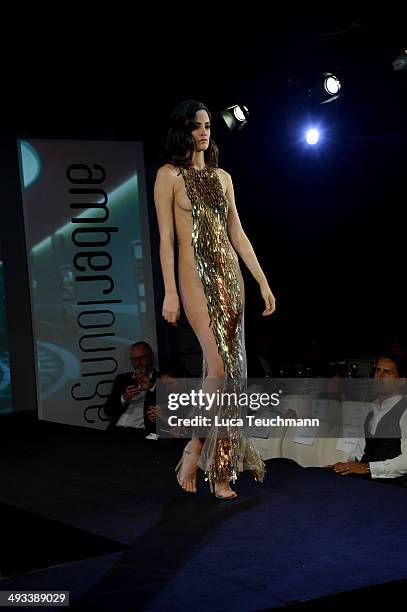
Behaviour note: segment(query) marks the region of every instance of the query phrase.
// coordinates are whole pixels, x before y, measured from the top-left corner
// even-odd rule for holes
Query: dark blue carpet
[[[264,484],[255,483],[248,472],[241,475],[236,487],[240,497],[231,501],[221,501],[210,495],[207,484],[200,480],[198,495],[190,496],[182,492],[176,483],[174,468],[184,442],[169,444],[111,437],[103,432],[41,424],[35,430],[18,427],[18,437],[1,433],[0,457],[6,477],[2,482],[3,501],[73,526],[78,529],[129,546],[127,550],[116,552],[103,546],[89,558],[89,537],[78,540],[72,557],[60,556],[55,565],[0,580],[1,589],[70,590],[71,608],[84,611],[185,610],[208,611],[230,609],[247,612],[285,606],[296,610],[299,601],[306,610],[332,609],[332,602],[317,605],[317,599],[347,591],[352,599],[345,601],[336,594],[336,602],[343,601],[342,609],[352,610],[378,600],[378,590],[362,591],[359,598],[355,590],[407,578],[407,489],[338,475],[315,468],[303,469],[284,461],[267,461],[268,473]],[[397,591],[398,599],[405,599],[405,582],[393,585],[382,600],[384,607]],[[17,512],[8,524],[22,525]],[[19,545],[14,552],[17,557],[24,552]],[[44,542],[51,533],[44,530]]]
[[[219,528],[211,533],[202,546],[177,573],[151,603],[150,609],[175,609],[182,601],[182,606],[193,607],[195,602],[205,600],[205,610],[218,610],[231,604],[234,610],[257,610],[292,602],[325,596],[334,593],[407,577],[407,490],[337,475],[318,469],[301,469],[285,464],[269,462],[268,480],[262,485],[252,483],[245,475],[239,482],[239,499],[234,502],[220,502],[218,516]],[[186,511],[194,513],[204,501],[197,500]],[[216,593],[218,597],[207,597],[209,593]],[[182,539],[182,531],[177,535]]]
[[[203,482],[197,497],[174,493],[173,475],[169,474],[168,484],[152,495],[144,491],[144,503],[150,499],[152,523],[131,543],[133,550],[116,557],[109,568],[75,604],[82,609],[114,610],[119,601],[122,609],[131,609],[136,601],[138,610],[223,610],[229,607],[240,611],[265,610],[407,577],[407,490],[386,485],[341,476],[319,469],[302,469],[289,464],[269,461],[267,481],[263,484],[255,483],[246,472],[239,480],[239,498],[234,501],[221,501],[209,496]]]

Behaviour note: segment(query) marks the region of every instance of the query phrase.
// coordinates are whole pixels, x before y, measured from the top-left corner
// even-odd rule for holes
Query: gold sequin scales
[[[227,234],[227,225],[228,203],[224,194],[217,172],[212,169],[197,170],[192,168],[182,171],[187,193],[192,205],[192,242],[197,268],[207,301],[209,316],[219,353],[222,358],[227,375],[234,378],[244,375],[240,370],[237,353],[242,317],[242,303],[236,269]]]
[[[246,366],[243,332],[243,304],[237,271],[237,262],[230,244],[227,229],[228,204],[217,171],[211,168],[198,169],[191,168],[180,170],[184,180],[187,194],[192,204],[192,243],[196,265],[206,298],[210,323],[218,350],[224,364],[225,372],[224,391],[242,392],[245,388]],[[222,428],[213,427],[202,449],[200,464],[212,489],[216,482],[236,480],[238,472],[244,469],[251,469],[256,479],[263,481],[265,469],[264,463],[251,440],[243,436],[241,427],[232,427]],[[233,401],[230,405],[217,407],[217,415],[223,419],[232,419],[240,416],[240,409]],[[204,360],[203,378],[205,376],[206,365]]]

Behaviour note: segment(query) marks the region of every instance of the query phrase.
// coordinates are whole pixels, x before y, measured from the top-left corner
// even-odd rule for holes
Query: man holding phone
[[[110,423],[107,429],[127,431],[137,430],[150,439],[156,439],[155,433],[156,409],[156,396],[155,389],[157,373],[153,368],[153,351],[148,343],[141,341],[130,346],[130,360],[133,367],[133,371],[117,375],[112,390],[104,408],[105,414],[110,417]]]

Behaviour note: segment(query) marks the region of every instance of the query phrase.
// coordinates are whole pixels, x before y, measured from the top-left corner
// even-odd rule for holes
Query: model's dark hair
[[[193,137],[191,133],[195,128],[195,116],[198,111],[203,110],[207,112],[210,120],[212,119],[211,113],[205,104],[201,102],[193,100],[187,100],[180,103],[175,109],[171,115],[170,120],[170,127],[168,131],[164,151],[164,161],[178,167],[188,167],[193,153],[195,145]],[[207,166],[214,167],[218,167],[218,148],[211,137],[208,148],[204,153],[204,159]]]

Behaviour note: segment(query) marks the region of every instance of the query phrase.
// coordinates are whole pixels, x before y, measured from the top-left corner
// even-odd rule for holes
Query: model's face
[[[195,128],[192,132],[192,136],[194,140],[195,144],[195,151],[203,151],[207,150],[209,146],[210,134],[210,122],[209,117],[207,112],[203,110],[199,110],[195,115],[194,120],[195,124]]]

